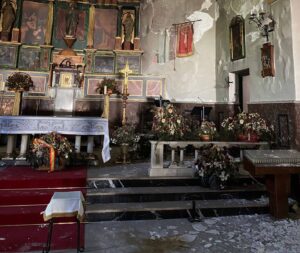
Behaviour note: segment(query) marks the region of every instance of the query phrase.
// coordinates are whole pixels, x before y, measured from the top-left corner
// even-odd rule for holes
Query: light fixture
[[[251,12],[249,19],[249,24],[253,23],[254,22],[261,31],[262,36],[265,37],[266,37],[267,43],[269,40],[269,33],[274,31],[276,22],[271,14],[268,14],[262,10],[258,15],[254,12],[253,13]]]

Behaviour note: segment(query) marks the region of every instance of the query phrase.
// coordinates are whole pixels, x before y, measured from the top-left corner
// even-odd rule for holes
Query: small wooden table
[[[77,252],[81,252],[84,251],[84,247],[80,247],[80,222],[83,218],[84,214],[84,209],[83,204],[84,198],[81,191],[71,191],[69,192],[55,192],[52,197],[44,212],[42,212],[44,220],[49,222],[48,235],[47,243],[45,249],[42,251],[47,253],[50,251],[51,241],[53,229],[54,218],[69,217],[76,217],[77,225]]]
[[[295,174],[300,173],[300,152],[293,150],[244,150],[244,168],[250,172],[253,176],[257,176],[262,175],[266,176],[266,183],[267,189],[269,193],[269,200],[270,212],[275,218],[280,219],[288,217],[288,198],[290,191],[290,180],[291,174]]]

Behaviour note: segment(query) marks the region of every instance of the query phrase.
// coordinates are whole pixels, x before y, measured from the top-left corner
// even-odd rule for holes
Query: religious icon
[[[274,46],[269,43],[265,43],[261,49],[261,54],[262,68],[262,72],[261,70],[262,77],[271,76],[275,76],[274,57]]]
[[[237,16],[232,19],[232,20],[230,24],[230,51],[231,61],[239,60],[240,59],[245,58],[245,44],[244,25],[244,20],[242,16]]]
[[[179,57],[184,57],[189,56],[193,54],[193,32],[194,34],[193,28],[193,24],[190,22],[186,23],[185,23],[177,25],[177,41],[176,56]]]
[[[124,50],[131,50],[133,47],[134,29],[135,24],[135,20],[134,11],[132,10],[124,10],[122,17],[122,32],[123,46],[122,46]]]
[[[2,27],[1,34],[1,39],[5,41],[7,41],[10,33],[11,33],[16,16],[16,1],[14,0],[5,0],[2,2],[1,15],[1,29]]]
[[[59,82],[61,87],[65,88],[69,88],[72,87],[72,81],[73,77],[72,73],[61,73],[60,78],[60,82]]]

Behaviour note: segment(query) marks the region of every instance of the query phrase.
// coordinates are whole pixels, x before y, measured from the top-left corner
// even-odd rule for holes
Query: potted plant
[[[173,104],[169,104],[165,107],[160,107],[155,109],[154,114],[152,126],[152,131],[156,136],[159,140],[180,140],[185,139],[185,136],[190,132],[190,128],[183,116],[176,112],[176,109]]]
[[[65,165],[69,163],[71,156],[73,152],[73,147],[67,138],[55,132],[53,132],[44,135],[39,138],[35,138],[30,146],[30,148],[27,156],[28,160],[32,166],[41,170],[49,170],[50,173],[55,170],[64,168]]]
[[[215,122],[212,122],[204,120],[201,124],[199,130],[199,135],[201,140],[203,141],[207,141],[211,140],[215,137],[216,133],[216,127],[214,123]]]
[[[33,82],[31,77],[29,74],[22,72],[13,72],[7,79],[5,85],[9,91],[14,91],[15,93],[14,106],[12,115],[19,115],[20,111],[21,101],[22,97],[22,93],[25,91],[29,91],[29,89],[33,87]]]
[[[199,159],[197,160],[195,165],[197,173],[201,181],[201,183],[204,187],[219,188],[223,188],[231,178],[235,175],[237,171],[237,167],[232,158],[229,154],[227,148],[223,147],[224,148],[211,144],[209,145],[205,145],[201,148],[200,153],[201,155]]]
[[[241,112],[233,117],[229,117],[225,119],[221,124],[221,126],[225,132],[227,132],[235,136],[238,140],[243,141],[249,141],[256,142],[254,141],[264,140],[269,141],[273,139],[274,135],[274,127],[271,125],[267,125],[266,121],[257,113],[251,113]]]
[[[137,143],[139,142],[140,136],[136,133],[135,126],[131,124],[126,124],[122,126],[117,128],[112,134],[111,141],[113,144],[120,145],[121,149],[121,163],[128,163],[128,153],[131,151],[135,151],[137,148]]]
[[[118,94],[120,93],[118,89],[117,82],[116,83],[115,79],[111,79],[104,77],[104,79],[99,83],[98,84],[96,90],[100,94],[106,94],[110,96],[112,94]]]

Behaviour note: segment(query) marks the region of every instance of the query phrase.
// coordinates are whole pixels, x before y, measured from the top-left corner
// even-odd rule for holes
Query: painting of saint
[[[45,3],[40,3],[28,1],[24,1],[23,6],[23,10],[21,30],[21,42],[27,44],[37,45],[44,44],[47,23],[48,11],[48,5]]]
[[[244,25],[244,21],[243,17],[239,16],[237,16],[232,19],[230,26],[230,49],[231,61],[239,60],[240,59],[245,58],[245,44]]]
[[[94,48],[99,49],[110,49],[110,50],[114,49],[115,45],[115,38],[117,31],[117,10],[113,9],[96,9],[95,12],[95,19],[94,40]]]

